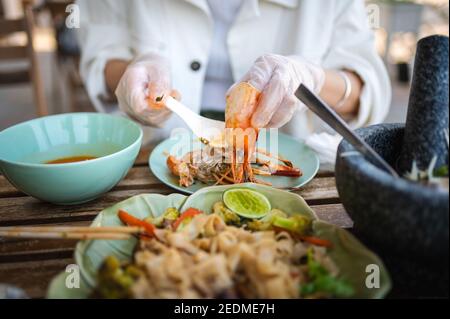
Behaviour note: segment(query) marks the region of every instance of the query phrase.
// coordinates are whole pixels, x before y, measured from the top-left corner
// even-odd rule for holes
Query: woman
[[[374,47],[374,37],[368,25],[363,0],[132,0],[79,0],[81,21],[79,36],[82,49],[81,72],[91,98],[99,111],[115,112],[118,106],[104,102],[116,95],[120,109],[147,126],[146,131],[147,141],[155,141],[168,136],[172,128],[185,126],[182,121],[165,108],[150,107],[147,101],[169,93],[196,111],[223,111],[227,91],[234,82],[248,81],[263,93],[251,123],[258,127],[281,127],[284,132],[311,142],[330,160],[336,152],[336,139],[329,139],[323,132],[332,133],[329,128],[313,115],[293,95],[301,82],[317,93],[355,128],[380,122],[385,118],[390,102],[391,92],[387,73]]]

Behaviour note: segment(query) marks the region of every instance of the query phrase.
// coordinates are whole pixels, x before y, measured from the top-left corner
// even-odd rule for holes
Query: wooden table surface
[[[103,209],[132,196],[144,193],[153,193],[168,194],[176,192],[163,184],[153,176],[148,167],[147,162],[150,150],[144,150],[139,155],[135,164],[125,179],[109,192],[93,202],[72,206],[59,206],[42,202],[22,193],[12,186],[4,177],[0,175],[0,226],[65,225],[89,225],[98,213]],[[25,290],[30,297],[37,298],[44,298],[49,281],[58,273],[64,270],[67,265],[74,263],[72,256],[77,241],[69,240],[52,240],[12,239],[0,238],[0,283],[14,285]],[[328,171],[321,171],[314,179],[298,192],[307,202],[322,220],[350,229],[354,225],[340,202],[336,187],[333,173]]]

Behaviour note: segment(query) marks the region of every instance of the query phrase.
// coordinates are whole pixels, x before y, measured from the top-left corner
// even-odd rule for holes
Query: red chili
[[[129,226],[132,226],[141,227],[145,229],[146,235],[153,237],[155,234],[155,226],[152,224],[139,219],[135,217],[123,210],[119,210],[118,215],[119,219],[125,224]]]
[[[301,240],[317,246],[319,246],[329,248],[333,246],[332,242],[328,240],[315,237],[304,236],[300,236],[300,238]]]
[[[176,230],[182,222],[188,218],[191,218],[195,216],[203,213],[203,212],[195,208],[187,208],[184,213],[182,213],[178,219],[172,224],[173,230]]]
[[[278,227],[273,227],[273,230],[277,233],[284,231],[288,232],[291,236],[299,240],[312,244],[312,245],[330,248],[334,245],[332,242],[328,240],[319,238],[318,237],[308,236],[302,236],[298,234],[292,232]]]

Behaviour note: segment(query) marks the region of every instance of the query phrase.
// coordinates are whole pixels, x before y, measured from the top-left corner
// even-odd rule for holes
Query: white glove
[[[164,58],[155,54],[146,54],[134,60],[128,67],[122,77],[115,92],[119,103],[119,107],[131,117],[145,125],[160,126],[170,117],[171,111],[165,107],[162,98],[166,96],[170,95],[179,100],[180,98],[179,93],[171,88],[170,69],[168,61]]]
[[[279,128],[288,122],[292,117],[295,111],[306,107],[294,95],[300,84],[303,84],[316,93],[320,92],[323,86],[325,79],[325,73],[323,69],[299,57],[288,57],[272,54],[266,54],[257,59],[251,68],[239,82],[248,82],[262,92],[260,100],[256,109],[252,117],[252,126],[257,128],[270,127]]]

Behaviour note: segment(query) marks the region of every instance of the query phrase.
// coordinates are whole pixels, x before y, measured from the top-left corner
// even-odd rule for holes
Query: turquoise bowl
[[[127,173],[132,166],[139,152],[142,141],[142,130],[139,125],[130,120],[123,117],[97,113],[74,113],[49,116],[29,121],[4,130],[0,134],[0,171],[13,185],[23,192],[41,200],[57,204],[71,205],[87,202],[96,198],[108,191],[118,183]],[[49,161],[74,156],[91,156],[96,158],[88,161],[60,164],[44,164]]]

